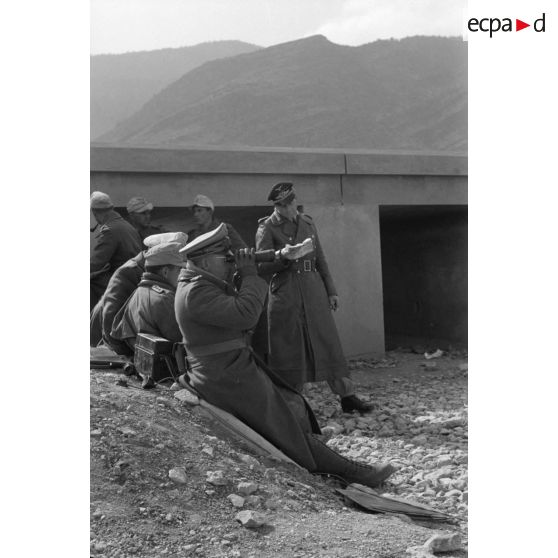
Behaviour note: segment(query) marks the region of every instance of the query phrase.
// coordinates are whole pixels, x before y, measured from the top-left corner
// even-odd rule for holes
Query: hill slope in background
[[[258,50],[258,46],[237,41],[220,41],[200,44],[195,46],[116,54],[96,55],[91,57],[91,89],[90,136],[92,140],[110,130],[121,121],[127,118],[140,109],[142,105],[167,86],[194,68],[212,60]]]
[[[189,72],[155,96],[136,113],[98,140],[124,144],[161,146],[204,145],[302,147],[437,150],[460,151],[467,149],[467,45],[459,38],[411,37],[400,40],[383,40],[356,47],[337,45],[319,35],[224,59],[212,61]]]

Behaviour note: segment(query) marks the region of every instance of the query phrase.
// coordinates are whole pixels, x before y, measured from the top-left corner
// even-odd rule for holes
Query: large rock
[[[171,480],[176,483],[181,484],[185,484],[187,481],[187,475],[185,470],[182,466],[169,470],[168,475]]]
[[[180,401],[191,406],[195,406],[200,404],[199,398],[186,389],[182,389],[174,393],[174,397]]]
[[[236,514],[235,519],[237,521],[244,527],[248,529],[255,529],[262,526],[265,522],[265,517],[261,513],[251,510],[245,510]]]
[[[258,485],[252,482],[240,482],[237,487],[238,493],[244,496],[248,496],[254,493],[258,490]]]
[[[455,551],[461,549],[461,539],[459,533],[454,533],[450,534],[438,534],[434,535],[424,544],[424,548],[433,553]]]
[[[234,494],[230,494],[227,498],[235,508],[241,508],[244,506],[245,500],[244,498],[238,495]]]
[[[206,481],[211,484],[215,486],[225,486],[229,482],[225,479],[224,474],[222,470],[218,470],[214,471],[206,471]]]

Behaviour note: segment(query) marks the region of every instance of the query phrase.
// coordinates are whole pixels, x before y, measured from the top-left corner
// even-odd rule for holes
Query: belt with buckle
[[[305,272],[313,272],[317,271],[316,265],[316,261],[312,259],[306,259],[302,260],[296,260],[292,261],[290,268],[293,271],[298,273]]]

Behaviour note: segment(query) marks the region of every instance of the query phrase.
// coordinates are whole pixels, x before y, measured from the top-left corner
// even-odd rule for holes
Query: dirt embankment
[[[233,557],[408,557],[407,548],[425,543],[435,532],[460,533],[466,549],[467,487],[466,358],[461,354],[426,361],[423,356],[399,352],[389,354],[385,361],[354,361],[351,366],[361,394],[378,405],[377,410],[366,416],[342,414],[336,399],[323,384],[310,386],[306,393],[322,425],[329,425],[334,434],[329,444],[345,455],[364,461],[392,460],[400,469],[384,486],[385,493],[427,504],[455,516],[455,523],[420,524],[407,518],[366,513],[344,502],[334,491],[335,481],[315,477],[299,469],[254,456],[246,448],[214,431],[210,423],[166,388],[141,391],[139,382],[126,378],[128,386],[118,385],[124,377],[111,371],[91,371],[91,554],[95,556],[146,557],[172,556]],[[243,527],[234,518],[241,510],[253,510],[263,517],[265,524],[256,530]],[[465,549],[445,556],[466,556]]]

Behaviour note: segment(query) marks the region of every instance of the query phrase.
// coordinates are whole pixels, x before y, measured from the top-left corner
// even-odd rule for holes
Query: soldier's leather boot
[[[346,458],[342,456],[313,436],[308,436],[309,443],[317,466],[317,470],[312,472],[333,475],[340,477],[348,483],[359,483],[373,488],[379,485],[397,470],[395,467],[388,463],[381,463],[373,465],[362,464]]]
[[[343,412],[349,413],[356,410],[361,413],[366,413],[371,411],[374,409],[373,405],[364,402],[354,395],[349,396],[341,398],[341,405]]]

